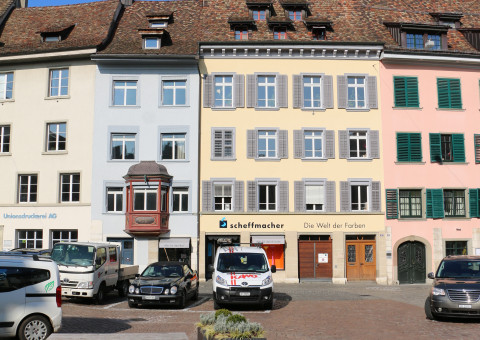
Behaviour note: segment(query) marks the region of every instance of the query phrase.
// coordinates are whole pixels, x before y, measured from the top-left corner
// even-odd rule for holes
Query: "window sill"
[[[415,217],[409,218],[405,217],[401,217],[397,219],[400,222],[410,222],[421,221],[425,221],[429,220],[427,218],[419,217]],[[394,220],[393,218],[392,220]]]
[[[368,112],[372,109],[360,109],[346,108],[346,111],[349,112]]]
[[[467,110],[464,108],[436,108],[437,111],[456,111],[463,112]]]
[[[470,220],[470,218],[465,216],[444,216],[446,217],[440,219],[445,220],[456,220],[454,221],[463,220]]]
[[[281,158],[255,158],[255,161],[262,161],[260,162],[266,161],[266,162],[270,161],[277,162],[281,161]]]
[[[425,161],[417,162],[401,162],[397,161],[393,163],[396,165],[425,165],[426,163]]]
[[[236,107],[211,107],[212,111],[235,111],[236,109]]]
[[[192,212],[191,211],[173,212],[173,210],[170,214],[170,216],[181,216],[192,215]]]
[[[235,161],[238,159],[234,158],[211,158],[211,161]]]
[[[347,161],[352,162],[370,162],[374,159],[370,158],[347,158]]]
[[[60,205],[65,206],[76,206],[82,203],[78,202],[80,201],[76,202],[59,202]]]
[[[61,99],[61,100],[65,99],[69,99],[71,98],[70,95],[65,95],[67,96],[48,96],[43,99],[48,100],[57,100]]]
[[[191,106],[189,104],[185,104],[183,105],[160,105],[157,107],[164,109],[168,109],[172,108],[170,109],[181,108],[187,108]]]
[[[107,162],[112,163],[123,163],[134,162],[138,162],[138,159],[108,159]]]
[[[15,99],[11,98],[13,99],[2,99],[1,98],[0,103],[2,103],[2,105],[5,103],[11,102],[15,102]]]
[[[175,162],[182,163],[186,163],[190,161],[187,159],[161,159],[158,161],[171,163]]]
[[[109,108],[114,109],[139,109],[142,107],[138,105],[110,105]]]
[[[445,165],[467,165],[470,163],[468,162],[458,162],[448,161],[444,161],[442,162],[430,162],[433,164],[438,164],[442,166]]]
[[[301,158],[302,161],[311,162],[325,162],[329,160],[326,158]]]
[[[311,112],[309,111],[318,112],[325,112],[326,110],[327,109],[322,107],[316,108],[310,108],[302,107],[301,110],[304,111]]]
[[[124,216],[125,212],[121,211],[122,212],[112,212],[104,211],[103,213],[104,215],[113,216]]]
[[[0,157],[5,156],[12,156],[12,153],[10,152],[0,152]]]
[[[280,109],[279,107],[267,108],[265,108],[255,107],[255,110],[258,111],[279,111]]]
[[[68,151],[65,151],[61,150],[63,151],[46,151],[42,152],[42,155],[64,155],[68,154]]]
[[[395,106],[391,108],[394,110],[419,110],[419,111],[423,110],[423,107],[397,107]]]

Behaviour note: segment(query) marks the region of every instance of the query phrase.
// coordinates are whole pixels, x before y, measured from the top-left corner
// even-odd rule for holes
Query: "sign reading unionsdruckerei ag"
[[[42,214],[30,213],[19,213],[21,214],[15,213],[3,213],[3,218],[6,219],[15,219],[22,220],[20,219],[29,220],[33,220],[52,219],[56,219],[58,214],[54,213],[46,213]]]
[[[367,223],[355,221],[329,221],[325,222],[311,221],[303,221],[295,220],[292,224],[292,219],[285,221],[289,223],[282,223],[278,221],[242,221],[236,220],[235,222],[231,223],[224,217],[219,220],[219,228],[224,229],[255,229],[284,230],[288,226],[293,228],[311,231],[318,230],[324,231],[345,230],[360,230],[367,229],[368,227]]]

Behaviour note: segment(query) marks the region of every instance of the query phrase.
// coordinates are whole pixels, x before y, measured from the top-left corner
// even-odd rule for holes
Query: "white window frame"
[[[234,81],[235,78],[233,74],[213,74],[214,82],[213,107],[216,108],[234,108],[235,92],[234,94],[235,86]],[[221,91],[221,105],[217,105],[216,92],[217,94],[217,86]],[[231,87],[231,99],[225,99],[225,90],[227,87]],[[228,100],[232,101],[230,105],[225,105],[225,102]],[[227,77],[231,78],[231,82],[224,82]],[[217,79],[222,77],[222,82],[217,84]]]
[[[226,181],[214,181],[212,184],[213,207],[213,211],[226,212],[230,212],[234,211],[234,193],[235,187],[234,182]],[[222,207],[222,209],[216,209],[216,198],[218,197],[222,198],[222,202],[220,203]],[[222,195],[218,196],[216,194],[216,189],[215,191],[216,186],[222,186]],[[230,196],[225,195],[225,187],[230,187],[231,192]],[[225,203],[225,198],[227,198],[228,197],[232,198],[231,199],[230,203]],[[230,205],[230,209],[225,208],[228,204]]]
[[[23,229],[21,230],[17,229],[16,232],[16,248],[24,248],[28,247],[28,241],[33,241],[34,243],[33,249],[42,249],[43,247],[43,230],[39,229],[31,229],[27,230]],[[21,240],[25,240],[25,247],[20,247],[20,242]],[[22,232],[26,232],[26,234],[25,238],[20,238],[20,233]],[[34,235],[29,235],[32,231]]]
[[[314,110],[325,109],[323,88],[324,84],[324,74],[302,74],[301,80],[302,82],[302,99],[301,97],[302,103],[302,109]],[[306,91],[310,92],[311,97],[314,98],[314,88],[318,88],[320,92],[319,106],[314,106],[314,105],[307,106],[305,102],[305,93]],[[319,78],[321,82],[317,83],[312,82],[313,78]],[[305,84],[305,78],[311,78],[310,83]],[[312,98],[311,102],[313,104],[314,100]]]
[[[137,148],[136,143],[137,143],[136,139],[137,135],[134,133],[111,133],[110,136],[111,136],[110,149],[110,160],[118,161],[122,160],[129,161],[134,161],[136,158]],[[118,141],[122,143],[122,157],[120,158],[114,158],[113,159],[114,155],[113,149],[114,149],[113,143],[114,141]],[[125,147],[127,142],[132,142],[133,140],[134,146],[134,157],[132,158],[125,158],[126,151],[126,147]]]
[[[368,110],[367,85],[367,77],[363,75],[346,75],[347,89],[346,97],[347,103],[347,109],[359,109],[364,110],[362,109]],[[349,88],[353,88],[355,93],[354,106],[350,106],[349,93]],[[363,89],[364,102],[364,106],[359,106],[359,89]],[[350,85],[349,79],[355,79],[355,83]],[[358,84],[358,79],[363,79],[363,84]]]
[[[48,97],[58,98],[56,97],[68,97],[69,95],[70,76],[70,72],[69,68],[56,68],[54,69],[50,69],[49,72],[49,76]],[[58,86],[53,87],[52,83],[54,79],[58,79]],[[53,78],[53,73],[55,72],[59,72],[59,77],[57,78]],[[62,79],[67,79],[67,84],[66,86],[62,86]],[[53,89],[57,89],[58,93],[58,94],[55,95],[51,93]],[[62,89],[63,89],[66,88],[66,93],[62,95]],[[68,76],[64,77],[64,75],[66,72]]]
[[[262,181],[257,181],[257,207],[259,212],[261,212],[278,211],[279,203],[279,185],[278,181],[266,181],[260,180]],[[274,202],[275,206],[274,209],[270,209],[267,205],[273,204],[269,202],[270,194],[268,193],[268,189],[266,189],[266,201],[267,202],[263,203],[260,201],[261,192],[261,187],[263,187],[264,186],[269,186],[267,187],[273,186],[275,189],[274,198]],[[261,204],[266,204],[266,209],[261,209]]]
[[[11,137],[11,126],[9,125],[0,125],[0,153],[8,154],[10,153]],[[8,140],[6,144],[5,141],[7,134],[5,131],[8,126]],[[8,150],[6,152],[6,146],[8,146]]]
[[[161,46],[161,41],[160,37],[154,36],[145,36],[143,39],[143,45],[144,49],[159,49]],[[148,42],[151,41],[151,42],[155,41],[155,46],[148,46]]]
[[[326,131],[323,129],[310,129],[306,128],[302,130],[303,141],[302,139],[304,155],[303,159],[307,160],[312,159],[324,159],[326,158],[325,153],[325,141]],[[315,140],[321,140],[321,156],[315,156]],[[307,152],[306,141],[310,139],[311,141],[312,139],[312,156],[306,156]],[[321,133],[321,136],[306,136],[306,133],[310,133],[308,132],[315,133]]]
[[[0,100],[4,101],[11,100],[13,99],[14,73],[12,72],[2,72],[4,73],[0,73]],[[9,84],[11,84],[11,88],[9,91]],[[9,81],[8,77],[11,77],[11,80]],[[10,96],[9,94],[10,91]]]
[[[161,81],[161,94],[162,106],[172,107],[181,106],[188,106],[188,80],[184,78],[174,78],[170,79],[170,78],[163,77]],[[165,104],[165,90],[173,90],[173,104]],[[181,104],[177,103],[177,92],[182,89],[186,90],[185,91],[185,99],[184,97],[185,102]],[[174,85],[165,85],[165,82],[174,82]],[[177,84],[177,82],[184,82],[184,85]]]
[[[348,159],[371,159],[370,152],[370,145],[369,130],[367,129],[349,129],[347,130],[348,152]],[[352,150],[350,146],[350,142],[351,140],[355,140],[356,141],[357,149],[356,156],[351,157],[351,152]],[[366,148],[365,152],[365,156],[360,156],[359,153],[361,152],[360,147],[360,141],[362,140],[365,139],[365,144]],[[361,136],[353,136],[353,138],[350,134],[353,133],[365,133],[365,137]]]
[[[256,74],[256,85],[257,89],[256,90],[257,94],[256,103],[257,103],[256,108],[265,109],[274,109],[278,107],[277,101],[278,91],[277,87],[278,85],[278,76],[273,74]],[[273,105],[268,105],[268,89],[273,87],[274,94]],[[260,101],[259,97],[260,91],[259,91],[262,86],[265,90],[265,99],[261,99],[265,101],[264,106],[260,105]],[[273,84],[267,81],[267,80],[273,78],[274,80]],[[265,78],[265,82],[260,82],[260,78]]]
[[[327,198],[326,185],[326,181],[324,180],[310,180],[306,179],[304,180],[305,204],[305,211],[308,212],[325,212],[326,210]],[[308,209],[307,206],[308,202],[308,197],[307,193],[308,193],[307,187],[313,187],[313,186],[317,187],[321,187],[323,191],[322,195],[323,195],[322,209]]]
[[[19,174],[18,177],[18,189],[17,202],[21,204],[28,203],[36,203],[38,200],[38,175],[36,174]],[[22,191],[22,187],[26,187],[26,193],[27,197],[26,201],[21,199]],[[36,184],[32,184],[32,177],[36,177]],[[35,199],[31,201],[31,194],[35,193]],[[22,183],[22,178],[26,178],[26,183]]]
[[[48,122],[46,128],[46,142],[45,151],[48,152],[65,152],[67,149],[67,142],[68,138],[67,123],[65,122]],[[56,127],[54,132],[55,138],[55,146],[53,149],[49,149],[49,145],[50,143],[49,139],[50,133],[50,129],[51,125]],[[65,146],[62,150],[60,147],[60,136],[63,131],[61,131],[61,126],[65,126]]]
[[[105,211],[110,214],[119,213],[123,212],[124,206],[124,188],[120,186],[107,186],[106,189],[106,198]],[[113,196],[114,208],[114,210],[109,210],[108,203],[110,194],[111,195]],[[121,196],[122,198],[122,203],[120,207],[117,207],[117,196]]]
[[[73,229],[75,230],[50,230],[50,247],[53,247],[56,243],[61,242],[78,242],[78,229]],[[59,232],[60,233],[60,237],[58,238],[54,238],[54,234],[55,232]],[[72,233],[73,233],[75,232],[77,233],[77,237],[76,238],[72,237]],[[63,233],[67,233],[68,237],[63,237]]]
[[[165,161],[184,161],[188,159],[187,154],[187,133],[185,132],[162,132],[160,138],[161,159]],[[163,149],[163,143],[164,141],[168,141],[172,142],[172,158],[164,158]],[[177,143],[183,141],[184,143],[184,158],[176,158],[175,151],[175,147]],[[166,137],[166,135],[173,135],[173,137]]]
[[[150,21],[149,26],[152,28],[166,28],[168,25],[169,24],[165,21]]]
[[[176,186],[172,186],[171,193],[172,191],[172,198],[171,203],[172,207],[171,209],[172,213],[185,213],[190,211],[190,191],[189,187],[180,185],[174,185]],[[174,198],[175,194],[179,196],[179,208],[178,210],[174,210]],[[182,210],[182,203],[185,196],[186,196],[187,202],[187,210]]]
[[[136,211],[157,211],[158,209],[158,198],[159,200],[158,193],[158,188],[138,187],[134,187],[133,198],[133,210]],[[155,209],[153,210],[149,210],[147,209],[148,193],[154,193],[155,195]],[[136,194],[139,193],[143,193],[143,209],[136,209]]]
[[[119,107],[134,107],[138,106],[139,96],[139,84],[138,79],[129,78],[127,79],[113,79],[112,88],[112,106]],[[135,89],[135,104],[127,104],[127,91]],[[116,98],[115,94],[116,90],[122,91],[123,95],[123,103],[115,104],[115,100]],[[135,83],[135,85],[127,85],[127,83]]]
[[[76,203],[80,202],[81,184],[81,178],[80,173],[61,173],[60,176],[60,200],[59,198],[60,203]],[[73,185],[77,185],[77,183],[73,182],[74,176],[78,176],[78,194],[78,200],[73,200],[73,195],[77,193],[73,191]],[[68,184],[69,188],[69,190],[65,192],[63,190],[63,184]],[[68,193],[68,197],[69,196],[68,200],[63,200],[63,195],[64,193]],[[68,182],[64,182],[65,176],[68,176]]]
[[[350,205],[350,211],[355,212],[367,212],[371,211],[372,206],[371,197],[371,188],[372,184],[370,180],[355,179],[357,180],[348,180],[349,185]],[[366,204],[366,209],[353,209],[354,204],[352,198],[355,193],[358,199],[359,205]],[[365,203],[360,202],[361,192],[360,193],[361,187],[366,187],[367,198]],[[356,194],[353,190],[357,190]],[[359,188],[353,188],[357,186]]]
[[[260,159],[278,159],[278,147],[279,149],[278,140],[278,134],[279,134],[278,130],[263,129],[259,129],[255,132],[257,132],[257,158]],[[270,140],[274,140],[275,144],[275,146],[274,150],[275,154],[272,156],[268,156],[269,150],[270,152],[268,143]],[[260,142],[261,138],[265,140],[265,156],[260,156]],[[264,133],[264,132],[268,134],[266,135],[261,137],[260,133]],[[269,134],[267,133],[273,133],[273,135]]]

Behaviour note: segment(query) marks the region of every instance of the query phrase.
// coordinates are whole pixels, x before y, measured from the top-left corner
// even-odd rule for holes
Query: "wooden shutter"
[[[409,133],[398,133],[396,134],[397,154],[397,161],[400,162],[406,162],[410,161],[410,152]]]
[[[371,211],[376,212],[380,212],[381,210],[381,183],[378,181],[374,181],[372,182],[371,193],[372,200],[371,205]]]
[[[476,164],[480,163],[480,134],[475,134],[474,137],[474,144],[475,158],[475,162]]]
[[[242,181],[235,181],[234,186],[235,195],[234,198],[234,211],[237,212],[243,212],[244,210],[244,182]]]
[[[306,210],[305,199],[305,185],[304,181],[295,181],[294,184],[294,199],[295,201],[294,206],[295,212],[303,212]]]
[[[407,107],[406,81],[406,77],[393,77],[394,87],[394,103],[395,107]]]
[[[345,130],[340,130],[338,131],[339,145],[339,157],[340,159],[344,159],[348,158],[348,132]]]
[[[469,189],[469,205],[470,217],[480,217],[479,204],[479,189]]]
[[[328,212],[335,212],[336,210],[336,196],[335,185],[335,181],[327,181],[326,184],[326,204],[325,211]]]
[[[452,134],[452,139],[453,157],[453,161],[456,162],[465,162],[466,160],[465,156],[464,135],[462,134]]]
[[[369,131],[370,149],[370,157],[374,159],[379,159],[380,157],[379,135],[379,130],[371,130]]]
[[[284,159],[288,158],[288,131],[286,130],[279,130],[278,143],[279,148],[278,152],[279,158]]]
[[[444,218],[444,211],[443,190],[441,189],[426,189],[426,218]]]
[[[368,89],[367,87],[368,95],[368,104],[369,108],[378,108],[377,91],[377,81],[376,76],[368,76],[367,79],[367,83]]]
[[[303,135],[303,131],[301,130],[294,130],[293,133],[294,139],[293,144],[294,142],[294,158],[303,158],[304,156],[304,150]]]
[[[213,89],[214,83],[213,85],[214,76],[206,74],[203,83],[203,107],[205,108],[214,106],[213,105]]]
[[[419,107],[419,99],[418,82],[418,78],[416,77],[405,77],[406,85],[406,106],[409,107]]]
[[[250,212],[254,212],[258,211],[257,202],[257,183],[254,181],[247,181],[247,211]]]
[[[449,108],[460,109],[462,108],[461,89],[460,79],[437,78],[437,82],[438,102],[438,108]]]
[[[351,211],[351,205],[350,200],[351,202],[350,193],[350,187],[348,182],[346,181],[341,181],[340,184],[340,206],[341,212],[347,212]]]
[[[278,92],[277,95],[278,95],[277,99],[278,107],[283,108],[287,108],[288,106],[288,79],[287,75],[278,75],[277,78],[278,84],[277,88]]]
[[[335,157],[335,134],[334,130],[326,130],[325,133],[325,147],[326,153],[325,157],[328,159],[334,159]]]
[[[423,159],[422,152],[421,137],[421,133],[410,133],[409,136],[409,149],[410,155],[409,153],[409,158],[411,162],[421,162]]]
[[[205,212],[209,212],[215,210],[213,209],[212,194],[212,182],[210,181],[202,181],[202,210]]]
[[[396,189],[386,189],[386,218],[389,219],[397,219],[398,217],[398,190]]]
[[[448,80],[439,78],[438,77],[437,82],[438,106],[440,108],[449,108],[450,106],[449,101],[448,84]]]
[[[462,107],[461,88],[460,79],[450,79],[449,82],[450,102],[450,108],[459,109],[463,108]]]
[[[235,88],[234,108],[235,107],[244,107],[245,99],[245,84],[244,75],[238,75],[238,74],[234,76]]]
[[[289,200],[288,196],[289,190],[289,185],[288,181],[280,181],[279,184],[279,205],[278,207],[280,212],[288,212],[289,210]]]
[[[333,89],[333,78],[331,75],[327,75],[323,77],[323,92],[324,108],[328,109],[333,108],[334,108]]]
[[[302,97],[302,76],[300,75],[293,75],[292,79],[293,81],[293,108],[301,108],[303,107],[302,102],[303,98]]]
[[[257,156],[257,132],[254,130],[247,130],[247,158],[256,158]]]
[[[441,135],[437,133],[431,133],[429,134],[430,140],[430,154],[431,162],[442,162],[441,145]]]
[[[247,107],[256,107],[256,99],[257,101],[256,94],[257,89],[256,80],[256,76],[252,74],[248,74],[247,77],[247,87],[246,85],[247,94],[246,99],[247,97]]]
[[[337,76],[337,94],[338,108],[346,108],[347,106],[347,77],[345,76],[339,76],[341,75]]]

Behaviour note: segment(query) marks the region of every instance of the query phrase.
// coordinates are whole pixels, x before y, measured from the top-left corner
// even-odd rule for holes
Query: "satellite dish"
[[[431,49],[435,46],[435,42],[433,40],[429,39],[425,44],[425,48],[427,49]]]

